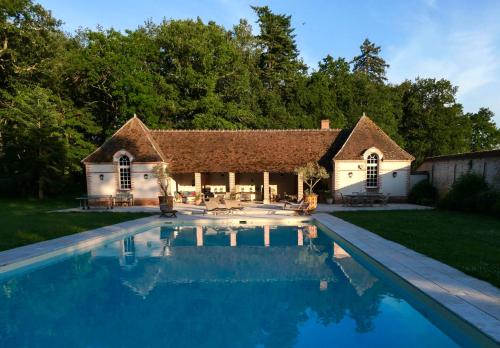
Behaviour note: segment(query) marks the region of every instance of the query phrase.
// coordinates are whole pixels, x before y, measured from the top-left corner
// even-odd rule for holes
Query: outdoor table
[[[75,198],[79,201],[81,210],[82,209],[90,209],[90,202],[99,202],[104,201],[106,204],[106,208],[109,209],[113,209],[113,196],[111,195],[87,195],[79,197]]]

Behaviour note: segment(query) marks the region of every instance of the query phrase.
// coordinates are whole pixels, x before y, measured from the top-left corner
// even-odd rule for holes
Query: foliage
[[[158,183],[161,191],[164,197],[165,197],[169,196],[170,190],[169,192],[170,178],[170,171],[167,166],[166,164],[158,164],[153,167],[153,174],[157,180]]]
[[[294,172],[298,175],[301,175],[304,182],[308,187],[308,192],[313,194],[313,189],[316,184],[323,179],[329,178],[329,174],[324,167],[323,167],[316,162],[309,162],[304,166],[296,168]]]
[[[466,173],[458,178],[452,186],[450,190],[441,200],[438,205],[440,208],[468,212],[479,212],[488,213],[493,211],[493,207],[499,198],[498,193],[492,191],[482,176],[472,173]]]
[[[498,287],[500,286],[500,252],[500,219],[493,217],[476,214],[466,214],[459,212],[436,210],[416,210],[412,211],[378,211],[336,212],[334,215],[367,229],[386,239],[396,242],[421,253],[443,262],[468,274],[487,281]]]
[[[17,184],[15,188],[21,192],[30,193],[30,183],[35,183],[39,198],[43,198],[45,191],[51,187],[60,187],[60,180],[65,176],[80,169],[80,160],[93,149],[93,145],[85,139],[85,134],[92,135],[96,129],[90,116],[83,110],[76,109],[69,101],[65,101],[54,95],[51,91],[38,86],[18,86],[16,95],[5,94],[0,111],[0,116],[4,122],[2,129],[3,155],[0,159],[4,172],[2,176],[12,178]]]
[[[421,205],[431,206],[435,204],[438,197],[438,193],[436,188],[427,180],[423,180],[413,186],[408,195],[408,202]]]
[[[500,147],[500,130],[496,126],[493,120],[494,113],[487,108],[480,108],[477,113],[467,113],[466,116],[470,121],[471,128],[470,145],[471,151],[482,151],[495,149]]]
[[[462,107],[456,100],[457,87],[447,80],[418,79],[397,85],[387,83],[385,77],[388,66],[381,55],[381,48],[367,39],[360,45],[361,53],[352,60],[328,55],[309,71],[300,56],[290,15],[275,13],[267,6],[253,7],[257,17],[258,35],[253,35],[251,24],[243,18],[230,30],[213,22],[204,23],[201,19],[165,20],[159,23],[148,22],[133,30],[118,31],[111,28],[81,29],[71,35],[62,31],[60,22],[46,9],[30,0],[3,0],[0,9],[0,178],[0,188],[15,188],[15,193],[32,193],[48,187],[65,187],[49,181],[83,182],[83,171],[78,161],[100,144],[135,113],[150,127],[159,128],[235,129],[254,128],[317,128],[321,119],[329,119],[333,127],[350,129],[364,112],[398,143],[417,158],[416,166],[427,156],[492,149],[499,146],[498,127],[492,122],[493,114],[486,108],[464,115]],[[28,136],[34,136],[37,116],[44,145],[39,157],[35,156],[37,147],[24,140]],[[14,177],[22,183],[19,188],[11,183]],[[13,125],[32,124],[28,127]],[[17,105],[24,105],[20,112]],[[38,98],[41,104],[33,103]]]
[[[359,56],[354,57],[352,62],[354,65],[353,72],[359,72],[365,75],[372,81],[380,83],[388,79],[385,78],[386,70],[389,66],[383,58],[379,57],[381,50],[380,46],[377,46],[373,43],[367,38],[366,38],[363,43],[360,47],[361,53]]]

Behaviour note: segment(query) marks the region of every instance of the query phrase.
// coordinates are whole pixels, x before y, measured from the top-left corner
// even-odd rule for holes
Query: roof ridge
[[[146,134],[146,136],[154,150],[155,150],[161,159],[165,162],[166,162],[165,157],[162,151],[160,151],[156,145],[157,145],[155,140],[151,137],[150,130],[137,116],[138,115],[134,114],[134,119],[137,119],[139,122],[139,124]]]
[[[318,132],[339,131],[343,130],[339,128],[331,128],[329,129],[235,129],[177,129],[147,129],[151,132],[210,132],[289,132],[287,131],[296,132],[304,132],[313,131]]]

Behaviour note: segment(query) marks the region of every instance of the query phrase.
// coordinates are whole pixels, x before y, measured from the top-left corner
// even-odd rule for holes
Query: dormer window
[[[119,179],[120,189],[125,190],[130,190],[131,188],[131,179],[130,164],[130,160],[128,156],[124,155],[119,158]]]
[[[378,170],[379,156],[375,153],[371,153],[367,158],[367,166],[366,187],[369,188],[377,188],[378,186]]]

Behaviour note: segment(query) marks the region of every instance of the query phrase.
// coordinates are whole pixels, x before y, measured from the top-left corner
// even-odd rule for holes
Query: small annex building
[[[171,192],[190,192],[239,193],[248,195],[250,199],[267,203],[275,196],[294,195],[300,199],[304,191],[303,180],[293,172],[296,168],[314,160],[326,168],[330,176],[326,183],[336,201],[340,200],[341,194],[370,191],[390,194],[392,201],[405,201],[410,187],[410,167],[414,157],[400,147],[369,118],[363,115],[352,129],[330,129],[328,120],[322,120],[320,129],[219,130],[150,130],[136,115],[129,120],[97,149],[82,161],[85,167],[88,195],[114,195],[118,192],[128,191],[133,194],[135,204],[158,204],[159,186],[151,171],[156,164],[166,164],[171,172]]]

